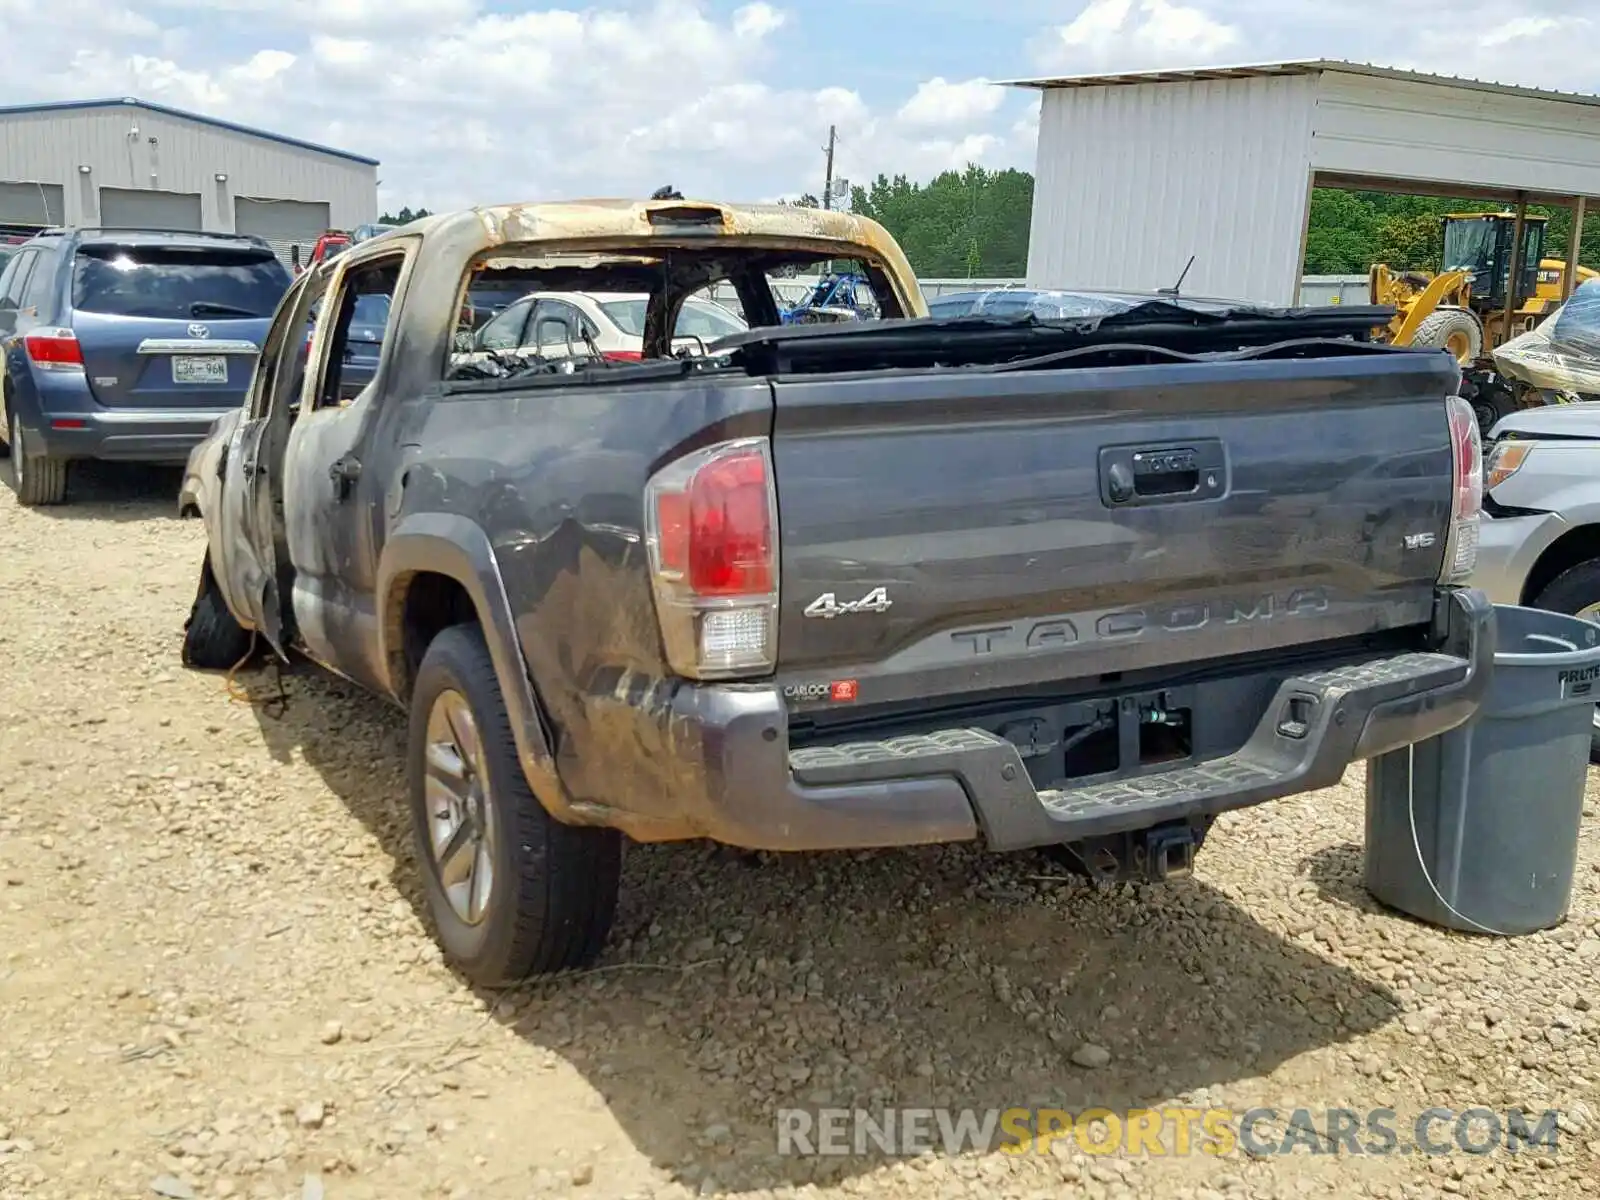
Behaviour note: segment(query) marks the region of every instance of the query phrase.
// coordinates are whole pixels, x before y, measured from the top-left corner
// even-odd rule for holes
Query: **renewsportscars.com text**
[[[1029,1108],[992,1109],[906,1108],[870,1111],[835,1108],[780,1110],[777,1116],[777,1150],[782,1155],[813,1156],[957,1154],[994,1151],[1011,1154],[1048,1153],[1061,1142],[1090,1155],[1227,1156],[1242,1152],[1258,1157],[1298,1153],[1369,1155],[1485,1155],[1496,1152],[1557,1151],[1558,1111],[1430,1108],[1408,1117],[1392,1109],[1207,1109],[1175,1106],[1134,1110]]]

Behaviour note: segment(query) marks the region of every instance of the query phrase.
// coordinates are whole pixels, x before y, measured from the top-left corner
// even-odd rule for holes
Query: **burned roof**
[[[732,238],[794,248],[850,251],[875,257],[907,277],[913,274],[896,241],[875,221],[852,213],[780,204],[738,205],[695,199],[645,200],[598,198],[553,202],[534,202],[480,207],[424,218],[407,228],[426,234],[478,226],[485,251],[501,244],[578,243],[598,248],[610,242],[619,247],[649,241],[691,244],[717,238]]]

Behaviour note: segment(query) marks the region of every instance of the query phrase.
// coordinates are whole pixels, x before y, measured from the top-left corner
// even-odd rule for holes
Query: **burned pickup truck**
[[[1182,873],[1218,813],[1335,783],[1351,762],[1451,728],[1476,711],[1494,646],[1489,605],[1461,583],[1472,568],[1480,498],[1477,429],[1449,355],[1365,343],[1371,309],[1268,310],[1160,295],[1101,298],[1090,315],[930,318],[903,253],[879,225],[845,213],[672,200],[511,206],[436,216],[352,248],[298,278],[277,314],[246,406],[220,422],[189,463],[184,502],[203,513],[209,541],[183,651],[191,666],[228,669],[264,647],[313,660],[408,709],[410,811],[441,945],[468,976],[488,984],[583,963],[601,950],[616,902],[622,842],[706,838],[749,849],[820,850],[978,840],[997,852],[1047,847],[1098,881]],[[880,320],[785,326],[773,282],[826,261],[870,281]],[[532,296],[518,335],[487,351],[457,337],[464,296],[491,281]],[[646,296],[641,354],[620,358],[602,348],[565,295]],[[675,314],[711,286],[734,290],[749,330],[674,352]],[[351,396],[340,384],[351,322],[365,296],[390,298],[375,374]]]

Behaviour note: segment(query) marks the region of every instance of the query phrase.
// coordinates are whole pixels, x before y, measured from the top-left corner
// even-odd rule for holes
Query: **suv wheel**
[[[1528,603],[1533,607],[1575,616],[1600,624],[1600,558],[1575,565],[1561,574]],[[1591,734],[1591,762],[1600,763],[1600,705],[1596,705]]]
[[[8,412],[8,418],[14,490],[20,503],[27,506],[59,505],[65,499],[67,483],[67,463],[63,460],[31,455],[28,451],[23,427],[17,420],[14,413]]]
[[[482,631],[475,625],[458,625],[441,632],[430,644],[420,666],[410,706],[408,769],[414,834],[429,905],[444,953],[474,985],[500,987],[526,977],[585,965],[598,955],[610,930],[618,894],[622,849],[621,835],[610,829],[568,826],[554,820],[534,796],[521,769],[501,691]]]

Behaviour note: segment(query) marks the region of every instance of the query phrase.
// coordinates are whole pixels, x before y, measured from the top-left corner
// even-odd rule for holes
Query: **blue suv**
[[[57,504],[66,498],[68,462],[89,458],[181,464],[217,418],[242,403],[274,312],[293,278],[263,238],[243,235],[100,229],[50,230],[19,246],[0,276],[0,350],[5,360],[0,382],[0,437],[10,452],[17,499],[27,505]]]

